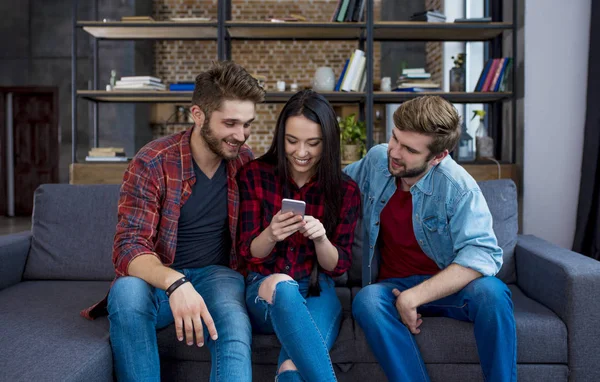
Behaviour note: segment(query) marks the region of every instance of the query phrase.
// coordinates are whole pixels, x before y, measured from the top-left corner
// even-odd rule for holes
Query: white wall
[[[525,0],[524,39],[525,60],[524,69],[525,90],[524,109],[523,208],[523,233],[534,234],[565,248],[571,248],[574,235],[579,188],[585,118],[591,0]]]

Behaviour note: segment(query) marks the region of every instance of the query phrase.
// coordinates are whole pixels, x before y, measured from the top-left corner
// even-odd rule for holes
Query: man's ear
[[[435,166],[441,162],[449,153],[450,152],[446,149],[441,153],[433,157],[430,162],[431,166]]]
[[[190,108],[190,112],[196,126],[203,126],[205,121],[205,114],[202,110],[198,105],[192,105]]]

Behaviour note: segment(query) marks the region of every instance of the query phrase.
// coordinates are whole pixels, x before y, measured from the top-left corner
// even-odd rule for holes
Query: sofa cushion
[[[343,315],[342,322],[339,335],[330,353],[333,363],[344,363],[351,362],[355,357],[353,323],[351,316],[351,296],[350,289],[345,287],[337,287],[336,291],[342,305]],[[210,361],[210,353],[206,346],[199,348],[182,343],[177,340],[174,325],[171,325],[158,331],[158,336],[159,352],[162,358],[177,359],[191,361]],[[252,359],[255,363],[276,365],[281,346],[276,336],[272,335],[257,334],[253,334],[252,353]]]
[[[98,301],[106,294],[110,283],[102,281],[26,281],[3,290],[0,295],[0,368],[2,375],[0,379],[10,381],[113,381],[111,348],[109,343],[108,320],[104,317],[91,322],[78,315],[81,309]]]
[[[512,295],[517,331],[517,363],[557,364],[567,364],[567,330],[566,326],[555,313],[539,303],[529,298],[515,285],[509,285]],[[424,317],[421,329],[421,333],[415,336],[420,350],[425,363],[478,363],[479,359],[473,332],[473,324],[443,317]],[[376,362],[375,358],[368,347],[364,333],[355,322],[357,353],[360,357],[356,362]],[[359,289],[353,287],[353,299]]]
[[[117,221],[117,209],[119,185],[83,185],[47,184],[41,186],[35,191],[32,224],[32,243],[24,274],[24,279],[101,280],[112,280],[115,274],[112,262],[112,247]]]
[[[490,211],[493,217],[493,228],[497,238],[498,244],[503,250],[503,265],[499,272],[496,276],[503,281],[508,284],[516,283],[516,273],[514,253],[517,241],[518,227],[518,212],[517,191],[516,186],[512,180],[503,179],[499,180],[484,181],[478,183],[486,200]]]

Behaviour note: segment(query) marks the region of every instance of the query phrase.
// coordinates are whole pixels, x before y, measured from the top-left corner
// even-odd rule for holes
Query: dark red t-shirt
[[[380,219],[380,248],[382,259],[379,274],[379,280],[394,278],[402,278],[417,275],[434,275],[440,270],[436,263],[425,254],[420,247],[414,234],[412,222],[412,194],[408,191],[404,191],[399,187],[382,211]]]

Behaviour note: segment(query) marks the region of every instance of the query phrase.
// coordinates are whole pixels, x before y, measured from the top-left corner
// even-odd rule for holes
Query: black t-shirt
[[[206,176],[194,161],[193,162],[196,180],[189,198],[182,207],[178,223],[177,244],[174,262],[171,267],[179,269],[188,268],[199,268],[210,265],[229,265],[229,255],[231,247],[231,242],[228,224],[227,195],[227,181],[226,162],[223,161],[211,179]]]

